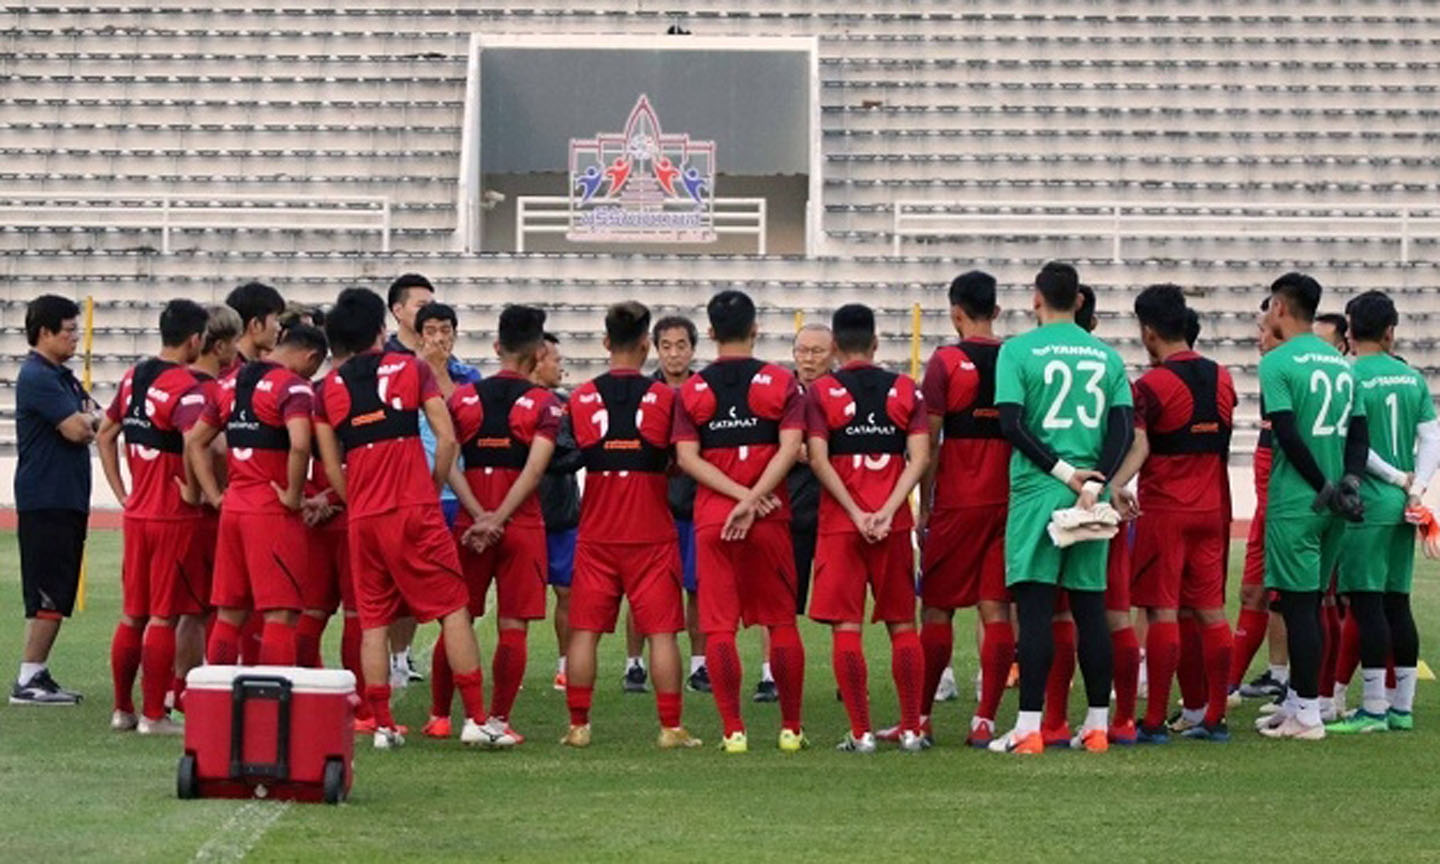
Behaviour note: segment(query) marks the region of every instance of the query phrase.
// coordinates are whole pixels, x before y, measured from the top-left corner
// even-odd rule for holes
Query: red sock
[[[381,685],[366,685],[365,690],[365,699],[376,722],[377,728],[395,728],[395,722],[390,707],[391,687],[387,684]]]
[[[1200,624],[1192,615],[1178,618],[1180,637],[1180,649],[1177,676],[1180,687],[1183,707],[1192,711],[1202,708],[1206,701],[1206,662]]]
[[[593,685],[583,687],[569,682],[566,688],[566,702],[570,717],[570,724],[577,726],[589,724],[589,715],[593,700]]]
[[[1359,664],[1359,628],[1356,614],[1347,614],[1342,621],[1340,643],[1333,676],[1335,684],[1348,685],[1352,679]]]
[[[980,659],[982,675],[981,696],[975,712],[978,717],[994,721],[1006,686],[1010,668],[1014,661],[1015,651],[1014,630],[1006,619],[984,623]],[[934,687],[930,687],[928,692],[933,700]]]
[[[360,658],[361,628],[357,616],[345,615],[343,624],[341,648],[342,665],[354,675],[358,688],[364,688],[364,681]],[[368,703],[365,699],[361,699],[355,710],[356,718],[363,720],[368,719],[371,715]]]
[[[321,657],[321,639],[329,617],[317,617],[303,613],[299,618],[295,633],[296,657],[297,665],[309,668],[319,668],[323,665]]]
[[[173,676],[176,645],[174,628],[151,623],[145,630],[142,642],[141,659],[142,678],[143,716],[151,720],[160,719],[165,715],[165,696]]]
[[[259,664],[261,647],[261,635],[263,624],[263,618],[257,613],[252,612],[247,618],[241,628],[238,642],[241,661],[244,665],[251,666]]]
[[[1113,667],[1113,684],[1116,695],[1114,725],[1134,723],[1138,691],[1138,678],[1140,661],[1138,641],[1133,627],[1129,626],[1111,632]]]
[[[1226,714],[1228,689],[1225,677],[1229,670],[1233,652],[1233,638],[1227,621],[1222,619],[1203,628],[1201,634],[1203,647],[1205,675],[1207,686],[1205,724],[1213,725],[1221,721]]]
[[[483,685],[483,672],[478,665],[475,670],[469,673],[459,673],[453,675],[454,686],[460,691],[463,706],[467,718],[479,724],[484,724],[488,718],[485,708]],[[436,654],[443,654],[442,647],[437,645]],[[447,699],[445,714],[449,713],[449,703]]]
[[[892,654],[892,674],[900,704],[901,730],[920,731],[920,715],[921,697],[924,681],[924,658],[918,635],[914,630],[893,633],[891,640]]]
[[[430,716],[445,717],[450,716],[456,681],[449,664],[442,633],[441,637],[434,646],[430,679],[431,704]]]
[[[1324,698],[1333,698],[1333,686],[1335,682],[1336,664],[1340,647],[1341,621],[1338,607],[1333,603],[1322,604],[1321,612],[1322,634],[1322,657],[1319,684],[1319,697]]]
[[[947,620],[942,622],[928,621],[922,624],[919,638],[924,656],[924,677],[921,704],[921,714],[927,716],[932,713],[935,693],[945,668],[949,665],[953,651],[953,629],[952,622]]]
[[[1054,642],[1054,652],[1052,664],[1047,680],[1044,711],[1042,721],[1042,729],[1047,730],[1061,729],[1067,725],[1068,699],[1076,663],[1076,629],[1073,621],[1062,619],[1051,622]]]
[[[745,727],[740,714],[740,690],[743,671],[736,646],[734,633],[707,633],[706,659],[717,709],[722,721],[725,736],[744,731]]]
[[[680,692],[662,692],[657,690],[656,695],[657,714],[662,728],[675,728],[681,726],[682,710],[682,697]]]
[[[260,658],[260,664],[265,665],[292,666],[296,665],[296,628],[281,620],[266,620],[263,625]]]
[[[527,661],[527,632],[523,629],[504,629],[500,631],[498,644],[492,662],[493,689],[491,699],[491,715],[508,719],[523,679]]]
[[[1153,728],[1163,725],[1169,705],[1171,682],[1178,666],[1180,649],[1179,625],[1177,621],[1156,620],[1150,623],[1146,641],[1146,658],[1148,678],[1147,708],[1143,725]]]
[[[1229,688],[1233,689],[1239,687],[1252,661],[1265,639],[1268,627],[1269,615],[1267,611],[1242,608],[1238,616],[1234,634],[1234,647],[1229,675]]]
[[[123,623],[118,623],[112,639],[111,652],[111,668],[115,710],[133,714],[135,710],[133,699],[133,686],[141,665],[143,629]]]
[[[186,688],[186,678],[183,676],[172,676],[170,691],[173,696],[174,709],[183,713],[184,709],[183,701]]]
[[[832,664],[837,682],[850,723],[851,734],[857,738],[870,730],[868,694],[868,671],[862,648],[861,633],[854,631],[835,630],[832,639]]]
[[[771,663],[780,702],[782,728],[798,732],[802,730],[803,687],[805,664],[805,653],[798,631],[793,624],[771,628]]]
[[[207,662],[214,665],[234,665],[239,661],[241,630],[236,625],[217,616],[208,641],[206,651]]]

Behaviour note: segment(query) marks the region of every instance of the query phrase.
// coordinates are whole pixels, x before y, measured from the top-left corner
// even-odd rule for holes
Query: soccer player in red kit
[[[870,727],[867,673],[861,638],[867,584],[873,599],[872,621],[885,622],[892,644],[892,673],[900,703],[900,748],[915,753],[927,747],[920,723],[925,660],[916,631],[912,535],[914,523],[908,496],[924,474],[929,456],[929,422],[921,395],[912,379],[878,368],[873,361],[878,346],[873,309],[851,303],[834,311],[831,324],[841,369],[821,377],[808,388],[807,401],[809,461],[821,485],[816,568],[809,616],[833,628],[833,667],[850,723],[850,733],[837,745],[841,751],[870,753],[877,747]]]
[[[728,289],[713,296],[707,306],[711,336],[717,343],[718,359],[689,379],[681,389],[676,409],[674,436],[678,465],[698,481],[695,516],[701,628],[707,635],[707,659],[715,701],[724,726],[724,748],[727,753],[746,753],[749,744],[738,704],[742,669],[734,640],[739,624],[766,626],[771,636],[771,658],[783,719],[778,746],[789,753],[806,747],[801,721],[805,652],[795,625],[797,578],[788,527],[789,511],[785,477],[798,456],[804,433],[804,403],[792,372],[752,357],[758,331],[754,302],[743,292]]]
[[[236,664],[240,655],[240,628],[253,610],[264,618],[259,662],[269,665],[296,665],[295,625],[301,609],[307,572],[307,534],[300,513],[311,454],[312,377],[325,359],[328,346],[324,333],[313,327],[297,324],[287,330],[265,360],[250,361],[222,382],[219,401],[207,404],[205,413],[185,437],[188,456],[207,503],[221,512],[211,604],[217,608],[217,618],[207,646],[207,659],[214,664]],[[222,493],[209,456],[210,444],[222,430],[226,435],[228,485]]]
[[[327,318],[326,333],[338,352],[354,356],[324,377],[317,388],[314,433],[329,482],[347,510],[349,555],[362,631],[361,654],[367,700],[375,719],[374,745],[383,750],[404,744],[390,709],[388,626],[405,610],[422,621],[441,620],[442,641],[468,716],[460,737],[464,744],[501,747],[509,743],[487,735],[480,661],[455,544],[444,523],[437,492],[452,468],[457,448],[449,415],[428,365],[411,355],[382,352],[385,306],[378,294],[354,287],[341,292]],[[419,435],[419,415],[423,411],[437,437],[435,468],[430,471]]]
[[[1181,628],[1177,613],[1183,609],[1193,616],[1199,628],[1208,706],[1200,723],[1186,731],[1187,737],[1229,740],[1224,721],[1233,642],[1224,607],[1229,514],[1228,469],[1229,446],[1236,395],[1227,369],[1190,350],[1185,341],[1186,307],[1182,289],[1173,285],[1154,285],[1141,292],[1134,305],[1144,345],[1156,364],[1134,384],[1136,437],[1144,440],[1146,457],[1140,469],[1132,589],[1133,602],[1147,611],[1148,694],[1146,715],[1136,737],[1141,742],[1162,743],[1168,735],[1164,725],[1171,683],[1180,661]]]
[[[185,464],[183,435],[203,409],[204,397],[193,374],[185,367],[199,356],[208,316],[203,306],[178,298],[167,303],[159,318],[162,348],[158,356],[141,361],[125,373],[97,435],[99,456],[107,481],[124,510],[123,597],[122,613],[110,648],[115,704],[111,727],[117,731],[136,729],[142,734],[181,734],[183,727],[167,718],[164,701],[173,677],[176,647],[174,627],[178,615],[203,613],[205,601],[186,590],[201,563],[198,546],[192,540],[199,524],[198,492]],[[137,671],[143,670],[141,715],[137,722],[131,692]],[[120,472],[119,435],[125,436],[126,460],[132,482],[129,492]]]
[[[498,644],[492,659],[491,711],[487,731],[497,741],[524,742],[508,721],[526,669],[528,624],[546,616],[547,544],[537,489],[553,454],[563,409],[553,393],[531,382],[529,376],[545,350],[543,310],[530,306],[512,304],[501,311],[496,348],[502,367],[495,376],[457,388],[449,399],[464,466],[464,483],[451,482],[463,507],[453,530],[460,547],[460,562],[469,593],[470,614],[483,615],[485,595],[493,582],[497,591]],[[443,652],[436,650],[432,678],[432,708],[426,734],[438,737],[448,733],[449,696],[442,687],[448,673]]]
[[[572,394],[570,408],[576,443],[583,455],[587,475],[571,589],[570,636],[567,652],[567,700],[571,725],[562,743],[574,747],[589,746],[591,735],[589,716],[596,672],[596,651],[601,634],[614,631],[622,598],[628,600],[635,629],[650,642],[652,672],[661,729],[657,744],[663,749],[695,748],[702,743],[682,727],[682,668],[676,634],[685,628],[679,543],[668,503],[668,472],[675,391],[666,384],[640,373],[649,351],[650,310],[637,302],[624,302],[610,307],[605,318],[605,345],[610,354],[610,371],[581,386]]]

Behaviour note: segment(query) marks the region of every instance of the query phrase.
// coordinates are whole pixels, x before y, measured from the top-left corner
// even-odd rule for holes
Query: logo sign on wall
[[[645,94],[640,95],[629,115],[622,133],[598,133],[591,139],[571,139],[569,150],[570,212],[567,240],[579,242],[617,242],[706,243],[715,241],[715,141],[692,140],[688,134],[663,132],[656,112]]]

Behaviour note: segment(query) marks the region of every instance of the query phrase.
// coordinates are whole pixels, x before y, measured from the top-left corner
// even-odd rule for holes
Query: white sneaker
[[[850,752],[866,754],[872,754],[876,752],[877,746],[874,734],[867,731],[858,738],[854,737],[852,733],[847,732],[844,739],[837,746],[837,750],[843,752]],[[905,735],[914,733],[901,733]]]
[[[1323,723],[1311,726],[1301,723],[1297,717],[1287,715],[1282,722],[1259,730],[1262,735],[1269,738],[1289,738],[1308,741],[1316,741],[1325,739],[1326,733]]]
[[[1268,714],[1263,714],[1255,721],[1254,725],[1257,731],[1263,732],[1267,729],[1278,727],[1287,719],[1293,716],[1278,705],[1275,710]]]
[[[183,725],[167,717],[152,720],[141,716],[136,724],[136,731],[141,735],[170,736],[181,735],[185,732]]]
[[[940,702],[954,701],[958,699],[958,689],[952,667],[947,667],[943,672],[935,693],[935,701]]]
[[[520,741],[509,728],[507,721],[503,718],[491,715],[480,729],[483,739],[477,745],[489,749],[508,749],[517,745]]]
[[[398,730],[392,727],[380,727],[375,730],[373,738],[373,748],[381,750],[397,749],[405,745],[405,738]]]
[[[1342,717],[1342,712],[1338,710],[1332,699],[1320,698],[1320,718],[1322,724],[1336,722]]]
[[[901,751],[914,753],[923,751],[929,748],[930,744],[923,736],[914,731],[908,730],[902,732],[899,741],[899,747]]]
[[[118,732],[126,732],[136,730],[138,723],[138,719],[135,713],[117,710],[112,713],[110,724],[110,730]]]
[[[485,742],[486,738],[484,727],[473,720],[467,717],[462,728],[460,735],[460,739],[461,743],[467,746],[480,746]]]

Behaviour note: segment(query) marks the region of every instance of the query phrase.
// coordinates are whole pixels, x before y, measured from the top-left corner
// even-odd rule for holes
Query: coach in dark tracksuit
[[[66,298],[45,294],[28,304],[25,323],[27,340],[32,349],[19,374],[16,386],[18,461],[14,483],[23,599],[27,623],[24,653],[10,699],[12,705],[76,705],[82,697],[59,686],[47,669],[49,655],[63,620],[71,615],[76,598],[90,508],[91,468],[89,447],[99,423],[95,405],[65,364],[73,357],[79,340],[78,305]]]

